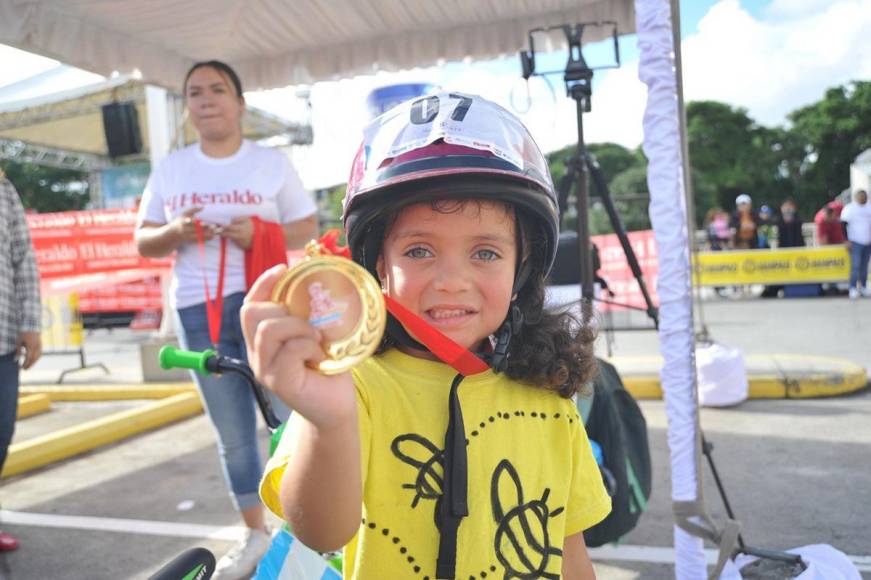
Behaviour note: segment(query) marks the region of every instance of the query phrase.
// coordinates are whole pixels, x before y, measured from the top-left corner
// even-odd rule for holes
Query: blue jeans
[[[2,472],[9,446],[13,437],[17,412],[17,404],[19,389],[19,364],[14,352],[0,355],[0,472]]]
[[[863,245],[852,241],[850,249],[850,257],[851,261],[850,270],[850,288],[854,288],[858,286],[863,289],[867,284],[869,260],[871,258],[871,245]]]
[[[207,413],[216,432],[221,465],[237,509],[242,510],[259,504],[258,488],[263,469],[258,447],[256,428],[257,409],[254,394],[246,381],[236,374],[225,374],[219,377],[202,375],[192,372],[192,376],[198,387],[205,405]],[[247,352],[241,327],[240,310],[244,296],[242,292],[224,297],[220,336],[217,351],[223,355],[247,361]],[[179,342],[183,348],[199,351],[212,347],[208,326],[205,303],[179,309],[177,315]],[[270,392],[273,407],[278,418],[284,421],[289,415],[289,409]]]

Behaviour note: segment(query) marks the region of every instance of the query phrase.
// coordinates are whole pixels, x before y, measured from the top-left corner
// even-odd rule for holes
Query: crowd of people
[[[847,291],[850,298],[871,297],[871,289],[867,285],[869,256],[871,240],[871,204],[867,204],[867,191],[857,189],[852,201],[845,205],[836,199],[828,202],[814,214],[814,231],[809,244],[805,236],[797,205],[792,199],[786,199],[776,213],[769,205],[763,205],[755,212],[752,199],[747,193],[736,196],[735,209],[731,214],[718,207],[709,209],[703,222],[709,249],[713,251],[766,249],[803,247],[807,245],[846,245],[850,256],[850,273]]]

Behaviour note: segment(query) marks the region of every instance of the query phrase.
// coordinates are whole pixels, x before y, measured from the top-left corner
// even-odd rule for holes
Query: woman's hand
[[[196,214],[202,211],[203,207],[192,207],[185,210],[173,221],[172,226],[182,242],[189,243],[196,243],[198,239],[195,222],[196,218]],[[204,242],[214,238],[214,231],[212,227],[207,225],[202,225]]]
[[[252,242],[254,230],[253,222],[250,217],[236,217],[227,225],[222,228],[219,234],[223,237],[230,240],[242,249],[247,251],[250,247]]]
[[[259,278],[248,293],[241,311],[241,319],[250,363],[257,378],[295,412],[299,413],[315,426],[323,428],[355,416],[356,405],[353,381],[348,373],[328,377],[312,368],[325,358],[320,333],[305,320],[288,315],[285,305],[273,303],[270,299],[274,285],[286,270],[286,266],[281,265],[272,268]]]

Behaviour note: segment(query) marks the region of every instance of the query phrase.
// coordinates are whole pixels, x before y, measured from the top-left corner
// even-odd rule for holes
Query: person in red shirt
[[[845,241],[840,220],[840,213],[843,208],[839,201],[831,201],[818,211],[814,219],[816,226],[817,241],[819,245],[830,245],[841,244]]]

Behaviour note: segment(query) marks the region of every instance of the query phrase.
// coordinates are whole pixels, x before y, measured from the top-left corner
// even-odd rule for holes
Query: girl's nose
[[[445,292],[461,292],[467,290],[470,286],[470,276],[469,265],[466,260],[460,258],[450,257],[442,257],[439,261],[438,266],[438,270],[433,282],[433,286],[437,290]]]

